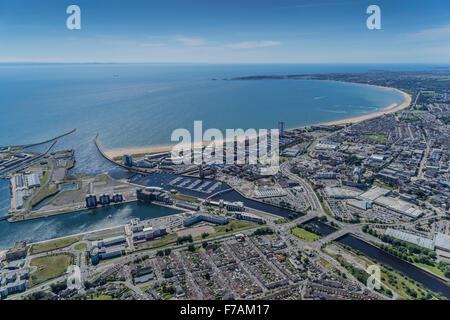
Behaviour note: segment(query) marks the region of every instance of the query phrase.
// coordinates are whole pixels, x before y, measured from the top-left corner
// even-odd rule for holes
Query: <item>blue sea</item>
[[[99,154],[93,142],[94,135],[99,132],[99,142],[105,150],[171,144],[170,137],[173,130],[179,128],[193,129],[193,120],[203,120],[203,129],[216,128],[223,130],[227,128],[276,128],[278,121],[285,121],[288,128],[325,122],[373,113],[394,103],[403,103],[403,97],[397,92],[361,85],[322,81],[286,80],[232,81],[223,79],[244,76],[344,72],[364,72],[370,70],[408,70],[427,69],[431,66],[405,65],[258,65],[126,64],[0,64],[0,146],[27,144],[46,140],[75,128],[76,132],[59,140],[53,150],[69,148],[75,150],[76,164],[70,173],[96,174],[106,172],[117,178],[126,177],[126,172],[105,161]],[[0,222],[0,248],[11,245],[22,234],[33,233],[32,241],[36,241],[87,230],[88,226],[84,223],[86,215],[54,217],[48,220],[23,222],[12,228],[8,222]],[[9,208],[9,181],[0,180],[0,216],[5,215]],[[57,225],[58,221],[64,224],[60,232],[49,231],[48,223]],[[130,207],[132,211],[125,216],[142,215],[142,209]],[[29,149],[33,151],[44,151],[48,144]],[[96,222],[96,227],[104,227],[106,222],[103,218]]]

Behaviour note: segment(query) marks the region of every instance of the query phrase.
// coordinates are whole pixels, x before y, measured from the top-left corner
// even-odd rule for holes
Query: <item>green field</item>
[[[87,246],[87,244],[85,243],[80,243],[74,246],[75,251],[76,250],[84,250]]]
[[[309,242],[313,242],[321,238],[321,236],[317,235],[306,230],[298,227],[296,227],[292,229],[289,232],[298,238],[304,241]]]
[[[106,295],[102,294],[102,295],[92,297],[92,300],[113,300],[113,299],[110,295]]]
[[[284,224],[290,222],[290,220],[286,218],[281,218],[283,219],[279,219],[274,222],[277,224]]]
[[[30,254],[36,254],[40,253],[54,250],[62,248],[69,246],[78,241],[79,241],[79,237],[71,237],[73,238],[68,238],[60,239],[32,245],[30,250]]]
[[[215,233],[208,236],[208,238],[220,236],[231,232],[233,233],[238,232],[258,227],[259,225],[255,223],[245,221],[235,220],[231,220],[228,224],[224,225],[218,225],[214,226],[214,228],[216,232]],[[226,231],[229,230],[228,232]]]
[[[414,262],[414,264],[419,266],[423,268],[428,270],[433,273],[444,278],[446,278],[446,277],[443,271],[441,270],[436,266],[431,266],[426,264]]]
[[[383,142],[388,139],[383,135],[378,135],[375,134],[371,135],[365,136],[365,138],[378,142]]]
[[[334,265],[333,265],[329,262],[326,260],[322,258],[320,258],[320,264],[326,268],[326,269],[331,270],[334,268]]]
[[[49,183],[48,185],[43,188],[40,188],[37,192],[39,193],[32,199],[30,204],[32,208],[42,201],[42,200],[46,199],[46,198],[56,194],[58,192],[58,188],[56,184],[52,183]]]
[[[30,266],[36,266],[37,270],[31,274],[29,282],[29,286],[32,286],[46,280],[63,274],[67,270],[68,266],[72,264],[74,259],[72,254],[65,253],[63,254],[59,254],[39,257],[33,258],[30,262]]]
[[[105,239],[118,236],[123,235],[123,232],[118,232],[120,233],[116,233],[103,236],[95,237],[87,239],[90,241],[96,241]]]

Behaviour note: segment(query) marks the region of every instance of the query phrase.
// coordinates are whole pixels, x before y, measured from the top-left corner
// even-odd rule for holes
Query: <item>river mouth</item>
[[[440,293],[447,298],[450,299],[450,286],[443,281],[429,273],[413,265],[390,254],[384,251],[379,248],[357,238],[351,234],[347,234],[335,240],[363,253],[367,256],[400,272],[412,279],[422,284],[429,289],[435,292]]]

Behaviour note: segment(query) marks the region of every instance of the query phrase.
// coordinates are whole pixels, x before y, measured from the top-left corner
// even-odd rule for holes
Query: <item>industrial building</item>
[[[122,243],[126,242],[126,237],[123,235],[119,235],[121,236],[118,236],[107,238],[101,240],[95,241],[92,242],[92,247],[103,248],[101,247],[106,247]]]
[[[249,213],[236,213],[235,216],[235,218],[239,220],[243,220],[253,222],[260,224],[262,224],[266,222],[260,217],[256,215]]]
[[[125,251],[125,250],[122,244],[126,242],[126,237],[122,235],[103,239],[102,240],[94,241],[93,240],[91,248],[89,252],[91,261],[94,265],[98,263],[100,259],[107,259],[122,255]]]
[[[379,197],[388,195],[390,192],[390,190],[379,187],[374,187],[361,194],[360,197],[361,198],[368,201],[373,201]]]
[[[419,236],[413,235],[413,234],[394,229],[390,228],[388,228],[385,233],[385,235],[391,236],[391,237],[411,243],[431,250],[434,250],[434,245],[433,240],[429,239]]]
[[[204,213],[198,213],[200,214],[196,214],[191,217],[187,218],[183,221],[183,225],[186,227],[193,225],[202,221],[209,222],[215,224],[223,225],[228,223],[229,222],[228,218],[220,216],[212,215]]]
[[[147,227],[148,228],[144,228],[140,231],[133,232],[133,241],[139,241],[146,240],[144,241],[152,240],[158,237],[163,236],[167,234],[166,228],[165,227],[161,227],[157,228]],[[139,230],[142,228],[138,228],[135,230]]]
[[[401,240],[432,250],[436,249],[445,251],[450,253],[450,236],[442,233],[435,233],[433,240],[420,236],[394,229],[388,228],[384,234],[395,238]]]
[[[228,211],[245,211],[245,207],[243,203],[244,202],[238,201],[234,202],[230,202],[225,204]]]
[[[450,252],[450,236],[442,233],[436,233],[434,238],[435,248],[438,249],[445,251]]]
[[[120,256],[126,252],[122,246],[116,246],[118,247],[103,248],[99,249],[99,258],[103,260],[112,258]]]
[[[330,187],[326,186],[324,190],[328,197],[336,199],[348,199],[355,198],[361,193],[356,191],[355,191],[338,187]]]
[[[38,187],[40,186],[40,182],[38,174],[34,173],[33,174],[29,174],[25,176],[27,185],[29,189],[30,188]]]
[[[364,211],[369,209],[372,208],[372,202],[363,200],[350,200],[352,201],[348,201],[347,204],[355,208],[359,209],[364,210]]]
[[[177,200],[175,205],[180,208],[181,208],[193,211],[197,211],[200,209],[200,205],[196,203],[189,202],[180,200]]]
[[[385,197],[383,196],[378,198],[373,202],[376,204],[389,209],[398,213],[408,216],[412,218],[418,218],[423,215],[423,212],[410,203],[404,201],[399,199],[395,199],[390,197]]]

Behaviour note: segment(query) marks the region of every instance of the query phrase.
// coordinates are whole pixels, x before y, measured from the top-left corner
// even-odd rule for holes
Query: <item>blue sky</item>
[[[0,0],[0,62],[163,62],[248,63],[450,63],[450,0],[390,0],[384,1],[368,0],[287,0],[270,1],[262,0],[220,0],[163,0],[159,1],[143,0],[39,0]],[[366,7],[376,3],[381,9],[382,30],[368,30],[366,26]],[[76,3],[81,9],[81,30],[67,30],[66,25],[66,7]]]

